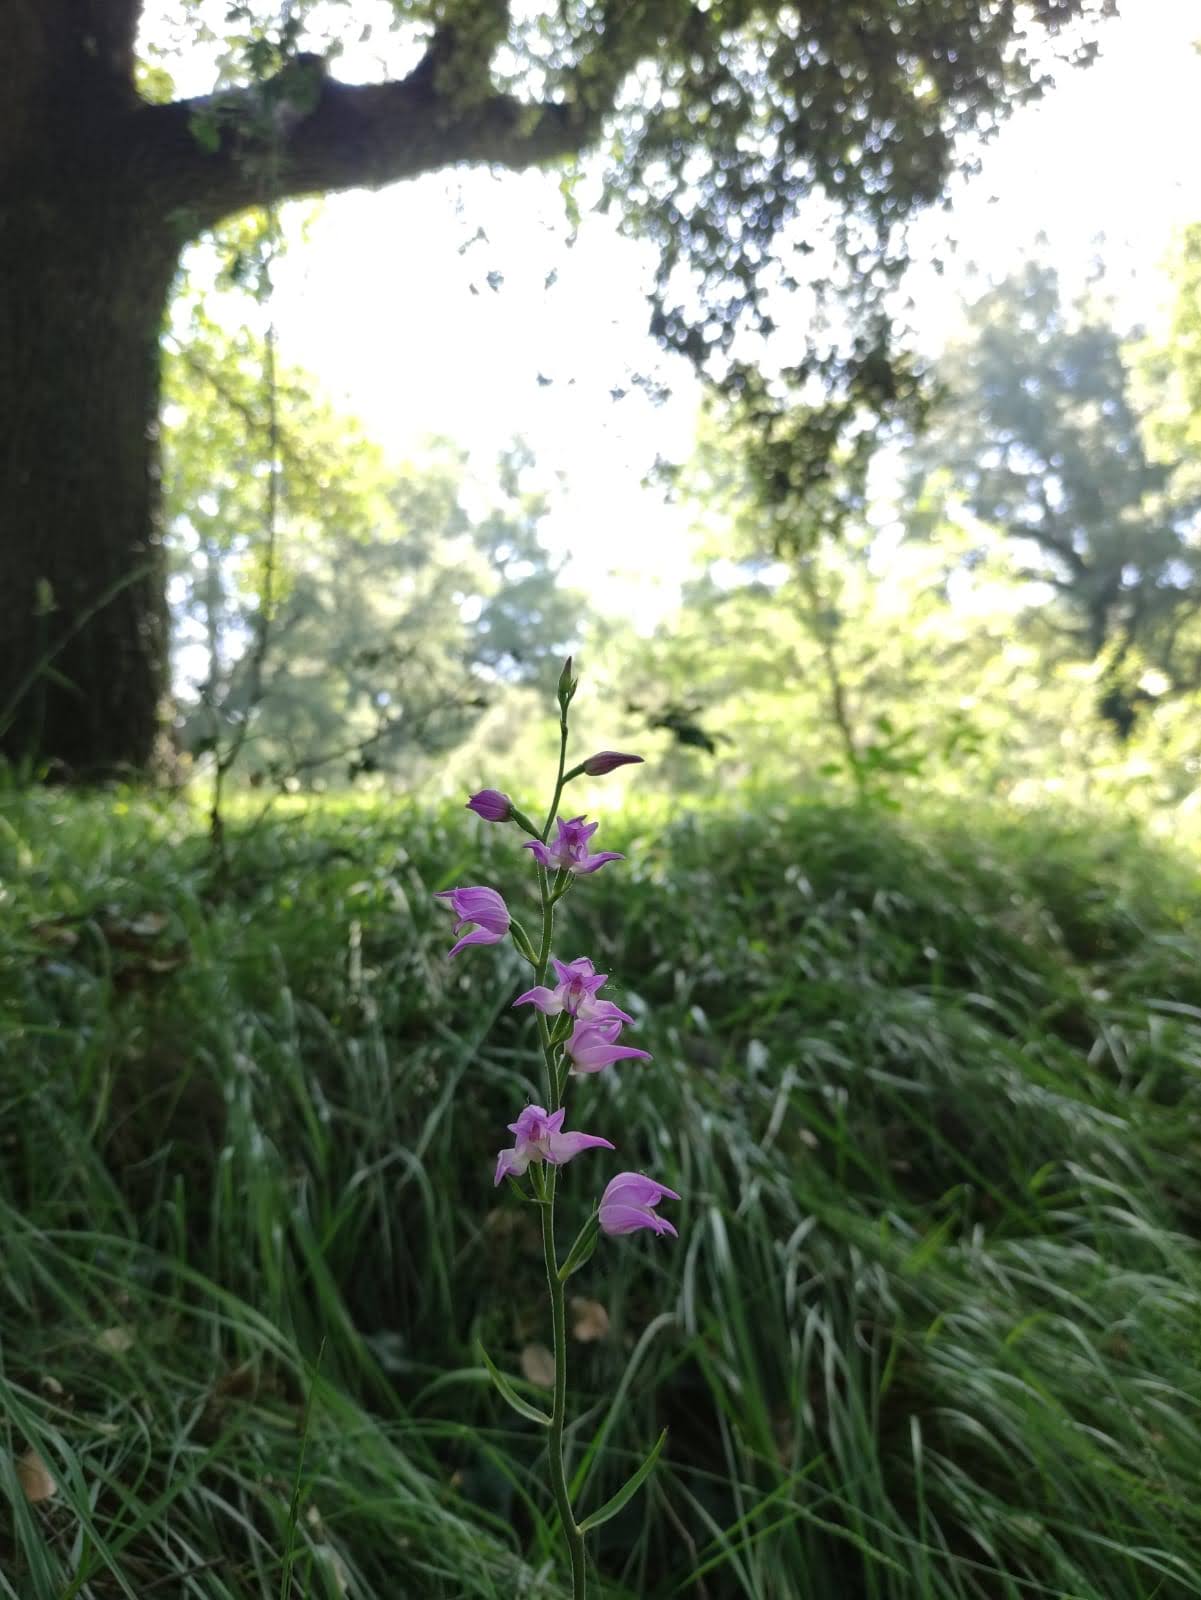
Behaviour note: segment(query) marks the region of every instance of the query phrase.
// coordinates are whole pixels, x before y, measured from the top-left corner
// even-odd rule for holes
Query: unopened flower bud
[[[570,655],[565,662],[558,681],[557,694],[560,705],[564,710],[574,695],[579,682],[572,676],[573,659]]]
[[[641,756],[608,750],[597,752],[583,763],[582,770],[585,775],[592,777],[602,776],[621,766],[628,764],[640,764],[645,760]]]
[[[465,805],[483,820],[491,822],[507,822],[513,817],[513,805],[509,797],[500,791],[486,789],[471,796]]]

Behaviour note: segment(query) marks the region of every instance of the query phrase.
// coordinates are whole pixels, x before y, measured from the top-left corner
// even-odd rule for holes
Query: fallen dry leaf
[[[345,1563],[337,1551],[327,1543],[319,1543],[314,1546],[314,1553],[326,1563],[336,1594],[340,1597],[350,1595],[350,1575]]]
[[[96,1341],[97,1347],[109,1354],[120,1355],[127,1353],[135,1343],[134,1335],[129,1329],[121,1326],[114,1326],[103,1331],[98,1335]]]
[[[591,1342],[601,1340],[608,1335],[610,1325],[608,1313],[604,1305],[595,1300],[574,1296],[569,1303],[573,1316],[572,1332],[575,1339],[581,1342]]]
[[[520,1361],[521,1369],[528,1381],[542,1388],[553,1389],[555,1380],[555,1366],[553,1354],[543,1344],[528,1344],[521,1350]]]
[[[54,1497],[58,1491],[58,1486],[40,1455],[31,1447],[16,1462],[17,1476],[27,1501],[32,1504],[42,1503]]]

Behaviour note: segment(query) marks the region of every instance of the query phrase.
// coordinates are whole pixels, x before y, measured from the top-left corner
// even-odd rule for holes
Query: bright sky
[[[600,215],[586,215],[572,246],[556,175],[464,173],[423,179],[379,193],[330,197],[280,269],[274,307],[283,357],[306,368],[396,456],[413,453],[428,434],[447,434],[471,447],[482,469],[516,433],[528,440],[546,477],[563,476],[550,535],[573,558],[573,577],[592,586],[599,601],[650,621],[669,599],[682,560],[683,525],[641,481],[657,455],[686,456],[695,424],[698,389],[682,366],[666,368],[646,333],[647,253]],[[1065,275],[1081,278],[1103,232],[1112,280],[1131,319],[1152,317],[1164,291],[1159,269],[1175,225],[1201,218],[1201,163],[1197,159],[1197,109],[1201,104],[1201,4],[1196,0],[1126,0],[1124,16],[1106,25],[1101,60],[1089,71],[1068,73],[1042,103],[1017,113],[986,153],[982,174],[956,193],[954,214],[926,218],[914,235],[917,261],[940,254],[948,228],[958,237],[958,253],[943,277],[918,265],[912,280],[920,342],[933,350],[953,330],[959,297],[971,291],[970,262],[999,277],[1043,231]],[[656,407],[628,379],[636,371],[657,371],[674,385],[671,401]]]

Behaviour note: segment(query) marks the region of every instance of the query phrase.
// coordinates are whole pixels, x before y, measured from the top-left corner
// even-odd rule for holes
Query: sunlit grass
[[[560,954],[593,954],[656,1060],[584,1083],[589,1126],[682,1193],[679,1241],[608,1241],[574,1284],[609,1310],[610,1336],[572,1349],[578,1409],[571,1449],[585,1507],[604,1500],[662,1425],[670,1446],[649,1490],[597,1537],[598,1591],[617,1596],[842,1600],[846,1597],[1169,1597],[1201,1594],[1201,1272],[1196,1245],[1201,1167],[1201,897],[1191,867],[1116,826],[978,815],[916,821],[846,808],[764,801],[630,810],[604,838],[630,854],[566,902]],[[516,1372],[524,1345],[543,1341],[538,1248],[519,1206],[491,1189],[490,1160],[530,1083],[529,1021],[508,1010],[520,973],[506,952],[478,951],[447,968],[447,920],[430,895],[451,882],[494,882],[518,902],[525,865],[506,831],[401,803],[287,805],[256,829],[238,815],[228,876],[215,876],[197,815],[136,799],[7,796],[0,807],[3,1286],[0,1302],[0,1482],[13,1510],[0,1539],[0,1593],[23,1600],[185,1594],[205,1599],[298,1596],[459,1597],[561,1594],[563,1577],[533,1432],[500,1406],[475,1362],[476,1337]],[[583,1211],[605,1167],[578,1162],[565,1173],[564,1212]],[[36,1449],[58,1492],[31,1504],[16,1465]]]

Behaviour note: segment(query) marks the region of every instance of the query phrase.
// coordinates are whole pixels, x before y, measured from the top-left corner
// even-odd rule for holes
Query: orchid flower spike
[[[608,1235],[623,1235],[648,1227],[658,1234],[678,1236],[676,1228],[665,1218],[658,1215],[654,1208],[662,1198],[681,1199],[676,1192],[652,1179],[636,1172],[623,1172],[610,1181],[603,1193],[598,1210],[599,1227]]]
[[[497,790],[485,789],[471,796],[465,805],[483,820],[491,822],[507,822],[513,817],[513,805],[509,796]]]
[[[457,936],[463,929],[474,925],[476,930],[459,939],[448,953],[448,958],[452,958],[469,945],[498,943],[509,932],[510,918],[508,909],[501,895],[491,888],[476,886],[440,891],[435,896],[449,901],[458,919],[454,930]]]
[[[494,1182],[497,1186],[507,1176],[519,1177],[525,1173],[531,1161],[543,1161],[552,1165],[561,1165],[586,1149],[597,1148],[615,1149],[605,1138],[581,1133],[565,1133],[561,1131],[566,1112],[564,1107],[549,1115],[543,1107],[532,1105],[526,1107],[509,1130],[515,1134],[515,1146],[499,1151]]]
[[[597,999],[597,992],[607,981],[607,974],[597,974],[590,958],[582,957],[565,964],[552,957],[551,964],[559,981],[553,989],[536,985],[513,1001],[514,1006],[531,1003],[546,1015],[556,1015],[564,1011],[573,1018],[592,1021],[613,1019],[628,1023],[634,1020],[613,1003]]]
[[[590,853],[588,845],[598,826],[596,822],[588,824],[584,815],[566,821],[557,818],[557,838],[549,847],[539,840],[527,841],[523,848],[529,848],[543,868],[566,870],[578,875],[592,873],[610,861],[625,859],[622,854],[615,852]]]
[[[622,1025],[621,1016],[594,1021],[579,1020],[576,1024],[565,1046],[566,1052],[572,1061],[571,1074],[575,1076],[599,1072],[614,1062],[626,1059],[652,1060],[651,1054],[642,1050],[617,1044]]]

